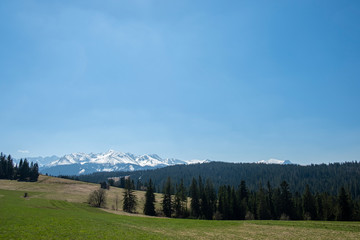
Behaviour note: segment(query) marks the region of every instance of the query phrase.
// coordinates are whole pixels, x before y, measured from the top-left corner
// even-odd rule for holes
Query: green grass
[[[119,215],[106,212],[100,209],[92,208],[83,203],[85,195],[81,190],[78,195],[74,192],[69,192],[70,198],[62,193],[61,200],[55,200],[52,196],[59,197],[58,191],[62,191],[62,187],[52,181],[39,183],[21,183],[10,181],[0,181],[0,239],[360,239],[360,222],[327,222],[305,221],[215,221],[180,219],[152,218],[148,217]],[[24,190],[29,193],[30,198],[24,198]],[[73,187],[79,189],[82,183],[76,183]],[[92,186],[86,184],[85,187],[91,190]],[[75,200],[71,202],[67,198]],[[27,191],[30,189],[38,191]],[[17,188],[17,190],[10,189]]]

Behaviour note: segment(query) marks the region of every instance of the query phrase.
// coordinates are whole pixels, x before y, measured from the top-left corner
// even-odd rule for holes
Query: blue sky
[[[0,1],[0,112],[0,151],[16,157],[58,155],[74,152],[102,152],[111,149],[138,154],[156,153],[163,157],[173,157],[181,159],[208,159],[221,161],[250,162],[271,158],[288,159],[299,164],[338,162],[360,160],[360,1],[354,1],[114,1],[4,1]]]

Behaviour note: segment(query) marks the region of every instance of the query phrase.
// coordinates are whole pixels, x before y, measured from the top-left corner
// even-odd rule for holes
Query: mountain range
[[[210,160],[182,160],[171,158],[164,159],[156,154],[134,155],[136,154],[119,152],[110,149],[108,152],[102,153],[73,153],[65,155],[61,157],[54,156],[48,157],[38,157],[26,158],[31,162],[38,162],[41,173],[55,176],[62,175],[72,175],[89,174],[94,172],[113,171],[130,171],[152,169],[181,164],[192,164],[208,162]]]
[[[30,162],[37,162],[41,173],[55,176],[64,175],[77,175],[90,174],[96,172],[130,171],[153,169],[176,165],[185,165],[210,162],[210,160],[181,160],[173,158],[162,158],[156,154],[137,155],[130,153],[126,153],[110,150],[103,153],[75,153],[67,154],[61,157],[55,156],[55,155],[47,157],[31,157],[26,159]],[[260,164],[293,164],[288,160],[268,159],[270,160],[263,160],[256,162]]]
[[[265,164],[283,164],[281,165],[294,164],[289,160],[281,160],[272,158],[268,160],[261,160],[256,163]]]

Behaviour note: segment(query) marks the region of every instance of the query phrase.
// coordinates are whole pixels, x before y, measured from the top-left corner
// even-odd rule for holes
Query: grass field
[[[360,222],[328,222],[306,221],[215,221],[180,219],[155,218],[123,215],[120,210],[117,215],[98,209],[89,207],[85,202],[88,194],[93,190],[98,188],[98,185],[42,176],[38,183],[26,183],[4,180],[0,180],[0,239],[360,239]],[[117,194],[121,195],[122,190],[113,188],[108,193],[110,198],[108,206],[112,205],[111,200]],[[30,198],[23,198],[24,192],[28,192]],[[138,198],[142,198],[143,192],[138,192]]]

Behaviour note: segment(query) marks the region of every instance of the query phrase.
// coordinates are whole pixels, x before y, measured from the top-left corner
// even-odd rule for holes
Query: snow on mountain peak
[[[49,173],[55,175],[60,175],[62,174],[67,175],[88,174],[99,171],[131,171],[156,168],[180,164],[192,164],[209,162],[209,160],[189,160],[187,161],[171,158],[162,159],[158,154],[151,154],[137,155],[130,153],[124,153],[109,149],[109,151],[101,153],[75,153],[67,154],[50,162],[52,163],[43,164],[40,170],[44,173]],[[41,160],[39,157],[39,163]]]
[[[147,167],[166,166],[178,164],[191,164],[209,162],[209,160],[191,160],[185,161],[171,158],[163,159],[159,155],[155,154],[145,154],[140,156],[129,153],[118,152],[110,149],[109,151],[102,153],[98,153],[96,154],[92,153],[88,154],[84,153],[74,153],[68,154],[52,162],[51,162],[50,166],[65,165],[78,164],[82,165],[87,164],[104,164],[110,166],[114,166],[120,164],[124,164],[137,165],[143,167]]]
[[[292,164],[292,162],[288,160],[281,160],[273,158],[266,160],[261,160],[256,163],[267,164],[281,164],[285,165],[288,164]]]

